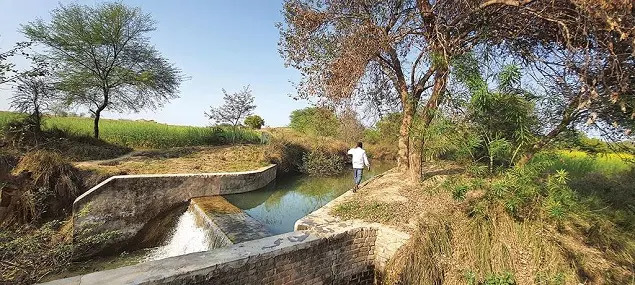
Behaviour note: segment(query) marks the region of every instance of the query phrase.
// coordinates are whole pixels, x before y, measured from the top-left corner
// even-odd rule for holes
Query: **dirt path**
[[[442,167],[429,165],[425,170],[429,177],[420,183],[415,182],[406,175],[394,169],[385,173],[380,177],[371,180],[360,188],[357,194],[349,197],[334,209],[333,214],[348,219],[359,219],[370,222],[377,222],[393,226],[408,232],[413,232],[420,217],[434,216],[445,212],[458,205],[447,191],[440,191],[440,185],[449,175],[461,170],[455,166],[446,166]]]

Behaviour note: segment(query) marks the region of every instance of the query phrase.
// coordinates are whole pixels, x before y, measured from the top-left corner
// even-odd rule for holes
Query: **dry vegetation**
[[[470,178],[479,170],[472,166],[461,168],[453,164],[428,163],[424,181],[420,183],[413,182],[401,173],[393,170],[363,186],[360,195],[353,196],[333,209],[333,214],[348,219],[358,219],[390,225],[411,233],[412,237],[391,262],[386,273],[388,284],[625,284],[633,281],[633,243],[628,217],[615,202],[606,207],[596,204],[591,212],[587,203],[599,203],[600,197],[591,195],[603,191],[592,185],[584,189],[574,174],[585,173],[597,181],[617,172],[612,170],[600,175],[605,169],[621,169],[623,175],[630,175],[628,163],[600,156],[594,160],[585,156],[565,152],[554,169],[566,168],[571,174],[570,183],[580,198],[576,198],[563,209],[555,210],[551,196],[533,196],[525,208],[518,203],[516,212],[510,212],[509,203],[517,196],[494,198],[485,185],[512,181],[497,176],[484,179]],[[623,199],[631,199],[618,187],[628,187],[628,182],[625,186],[613,185],[610,191]]]
[[[231,172],[252,170],[268,165],[265,155],[264,146],[256,145],[236,145],[234,146],[200,147],[189,147],[161,150],[152,150],[135,152],[128,156],[117,159],[102,161],[82,162],[75,165],[81,169],[92,170],[105,174],[115,175],[132,174],[156,174],[189,173]]]

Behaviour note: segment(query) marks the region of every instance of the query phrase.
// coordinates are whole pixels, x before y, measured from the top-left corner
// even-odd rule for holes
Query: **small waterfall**
[[[186,211],[180,216],[175,226],[164,244],[150,250],[145,257],[145,261],[157,260],[190,253],[204,251],[228,245],[225,241],[225,236],[214,228],[210,228],[208,224],[203,221],[197,208],[190,205]]]

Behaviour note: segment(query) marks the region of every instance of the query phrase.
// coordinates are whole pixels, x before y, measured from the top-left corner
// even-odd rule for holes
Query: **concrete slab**
[[[211,226],[217,228],[233,243],[239,243],[271,236],[273,235],[263,224],[248,215],[243,211],[232,204],[221,196],[212,196],[210,197],[201,197],[192,199],[190,206],[195,213],[203,220]]]

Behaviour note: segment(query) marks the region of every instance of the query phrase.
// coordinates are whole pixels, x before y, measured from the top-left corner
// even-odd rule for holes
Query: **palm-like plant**
[[[531,93],[521,87],[521,69],[515,65],[505,65],[492,81],[484,78],[479,69],[478,61],[471,55],[466,55],[456,62],[454,73],[456,79],[466,87],[471,98],[467,104],[467,118],[470,124],[481,139],[481,143],[476,151],[488,159],[490,171],[493,171],[494,163],[507,164],[513,164],[517,159],[519,153],[535,139],[537,119],[534,113],[534,105]],[[495,83],[495,88],[490,88],[490,82]]]

